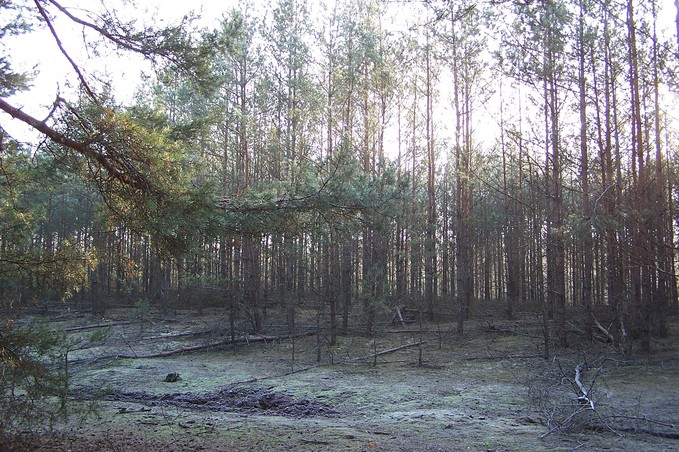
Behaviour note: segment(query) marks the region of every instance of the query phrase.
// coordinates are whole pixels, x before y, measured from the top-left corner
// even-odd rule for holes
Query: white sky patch
[[[8,102],[40,120],[46,118],[58,95],[74,102],[79,85],[77,74],[59,48],[49,29],[41,21],[41,27],[24,35],[5,37],[2,44],[2,50],[10,55],[14,71],[35,73],[30,90],[20,92],[8,98]],[[101,87],[101,81],[110,82],[117,102],[124,104],[129,103],[140,84],[142,72],[151,73],[152,67],[142,57],[131,52],[114,52],[112,45],[95,44],[102,40],[95,32],[75,23],[58,12],[53,25],[65,50],[80,68],[89,83],[94,87]],[[201,16],[197,26],[207,28],[215,28],[225,14],[239,3],[235,0],[179,2],[155,0],[141,0],[134,2],[135,6],[126,0],[107,0],[100,2],[89,0],[65,0],[60,3],[77,16],[89,21],[90,15],[102,12],[105,6],[123,20],[135,20],[142,24],[164,26],[178,23],[184,16],[193,12]],[[3,114],[0,118],[0,126],[13,136],[31,142],[36,142],[40,135],[23,123]]]

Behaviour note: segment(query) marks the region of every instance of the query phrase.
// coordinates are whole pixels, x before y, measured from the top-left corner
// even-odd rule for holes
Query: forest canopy
[[[81,6],[58,0],[0,1],[0,118],[0,301],[7,312],[55,298],[103,313],[108,303],[145,299],[160,306],[226,303],[233,319],[262,332],[268,306],[283,311],[292,330],[300,307],[311,304],[328,323],[332,336],[351,327],[372,331],[381,314],[406,305],[426,313],[429,319],[454,318],[460,335],[471,313],[486,303],[511,317],[517,308],[533,310],[543,317],[544,353],[568,343],[567,321],[574,321],[589,341],[598,333],[624,351],[632,339],[648,349],[652,337],[667,334],[665,316],[677,308],[677,207],[679,199],[676,102],[679,26],[661,19],[678,15],[667,2],[627,0],[555,0],[516,2],[339,0],[325,5],[297,0],[278,0],[267,12],[243,1],[208,29],[196,14],[168,26],[119,14],[128,3]],[[69,83],[39,103],[50,106],[47,115],[35,116],[12,96],[32,89],[33,71],[16,69],[15,60],[24,50],[7,44],[13,36],[39,32],[51,42],[70,71]],[[113,54],[149,64],[132,100],[123,100],[95,62]],[[38,142],[7,132],[7,121],[19,121],[40,135]],[[82,34],[84,53],[61,36],[69,26]]]

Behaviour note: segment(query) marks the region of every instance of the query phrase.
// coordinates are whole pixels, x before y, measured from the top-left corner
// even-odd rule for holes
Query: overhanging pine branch
[[[184,66],[176,54],[177,50],[176,45],[178,43],[172,41],[172,37],[183,29],[179,27],[175,28],[163,29],[157,32],[147,33],[140,35],[125,35],[101,26],[83,19],[71,13],[68,9],[55,0],[46,0],[72,21],[86,28],[93,30],[122,49],[136,53],[150,59],[156,56],[163,58],[180,68]]]
[[[4,99],[0,98],[0,109],[4,111],[14,118],[23,122],[50,139],[55,143],[73,150],[86,157],[95,160],[111,176],[127,186],[146,192],[151,190],[150,183],[142,178],[133,177],[116,166],[115,162],[108,156],[92,148],[90,143],[77,141],[70,138],[57,131],[49,126],[43,121],[37,119],[8,103]]]

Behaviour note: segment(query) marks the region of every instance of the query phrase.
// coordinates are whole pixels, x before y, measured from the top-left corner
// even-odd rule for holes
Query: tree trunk
[[[429,36],[427,33],[426,56],[426,86],[425,90],[426,102],[426,137],[427,159],[427,216],[425,246],[425,296],[429,321],[434,321],[434,309],[436,278],[437,269],[436,266],[437,261],[436,250],[436,232],[437,222],[435,176],[435,168],[436,168],[433,130],[432,89],[431,58],[429,44]]]
[[[589,161],[587,141],[587,131],[585,61],[586,49],[584,39],[584,5],[582,0],[578,3],[580,8],[579,23],[579,69],[578,73],[579,95],[580,125],[580,145],[582,200],[582,221],[580,232],[581,248],[583,256],[582,281],[582,299],[584,310],[583,328],[588,339],[592,341],[592,284],[593,262],[593,243],[591,227],[591,214],[589,183]]]

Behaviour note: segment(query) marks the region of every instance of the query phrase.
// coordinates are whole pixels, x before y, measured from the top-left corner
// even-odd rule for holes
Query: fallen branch
[[[215,329],[209,330],[191,332],[186,332],[174,334],[170,334],[162,335],[164,334],[142,337],[137,340],[142,341],[170,340],[181,338],[190,337],[197,337],[213,335],[217,335],[219,333]]]
[[[259,377],[254,377],[244,380],[237,381],[228,383],[227,386],[232,387],[240,386],[240,385],[253,383],[268,379],[285,377],[291,375],[313,369],[327,366],[327,364],[319,364],[298,369],[291,371],[286,372],[282,374],[275,374]]]
[[[679,430],[678,426],[674,423],[660,421],[648,418],[646,415],[638,416],[616,415],[612,415],[609,417],[616,419],[621,419],[630,420],[638,422],[646,422],[650,424],[661,425],[659,426],[668,427],[675,430]],[[675,434],[679,436],[679,431]],[[639,431],[638,429],[632,431]]]
[[[641,429],[634,427],[617,428],[621,432],[638,434],[659,437],[667,439],[671,439],[675,440],[679,439],[679,432],[670,432],[658,431],[650,429]]]
[[[542,435],[540,435],[540,438],[544,438],[551,434],[555,432],[564,430],[570,426],[573,419],[582,413],[590,410],[582,406],[577,408],[577,410],[573,412],[564,420],[554,427],[550,426],[551,422],[548,421],[549,430]]]
[[[327,441],[301,438],[300,441],[306,444],[317,445],[330,445],[331,443]]]
[[[592,319],[594,320],[595,324],[600,331],[604,334],[611,343],[615,343],[613,335],[596,319],[597,318],[592,315]]]
[[[237,338],[233,342],[231,339],[205,344],[178,349],[135,357],[127,356],[117,356],[121,359],[134,359],[138,358],[143,359],[165,357],[208,349],[232,344],[243,343],[249,344],[254,343],[260,343],[273,342],[292,339],[307,336],[311,336],[316,334],[315,330],[310,332],[300,333],[292,335],[279,336],[247,335]]]
[[[396,308],[396,313],[400,323],[402,324],[400,325],[406,326],[406,323],[401,313],[401,312],[400,308]]]
[[[584,386],[581,381],[582,373],[585,367],[585,363],[580,363],[575,369],[575,374],[574,383],[578,388],[581,394],[578,398],[579,403],[583,405],[589,405],[594,412],[595,410],[595,405],[593,400],[589,396],[589,392]]]
[[[414,329],[404,329],[402,330],[389,330],[381,331],[381,333],[388,334],[418,334],[422,333],[427,334],[436,334],[445,333],[452,334],[456,332],[452,330],[430,330],[422,329],[424,330]]]
[[[500,355],[494,356],[496,355],[480,356],[467,356],[463,358],[466,360],[501,360],[524,359],[529,359],[542,358],[543,356],[539,354],[532,355]]]
[[[177,349],[143,355],[133,354],[135,355],[127,355],[123,354],[111,356],[99,357],[92,359],[72,360],[71,364],[78,364],[82,362],[94,362],[106,359],[143,359],[160,358],[210,349],[228,345],[243,343],[250,344],[250,343],[273,342],[315,335],[317,331],[310,331],[291,335],[278,336],[248,335],[237,338],[233,341],[230,339]]]
[[[425,344],[429,342],[428,339],[427,341],[423,341],[412,343],[406,344],[401,346],[386,350],[380,351],[364,357],[356,358],[349,361],[354,362],[361,361],[374,358],[408,348],[420,346]]]
[[[119,322],[111,323],[112,322],[76,327],[69,328],[64,330],[67,333],[82,331],[93,329],[112,327],[129,325],[139,323],[139,321],[123,321]]]
[[[137,413],[150,412],[151,408],[142,407],[137,409],[133,408],[123,407],[118,410],[117,414],[124,414]]]

